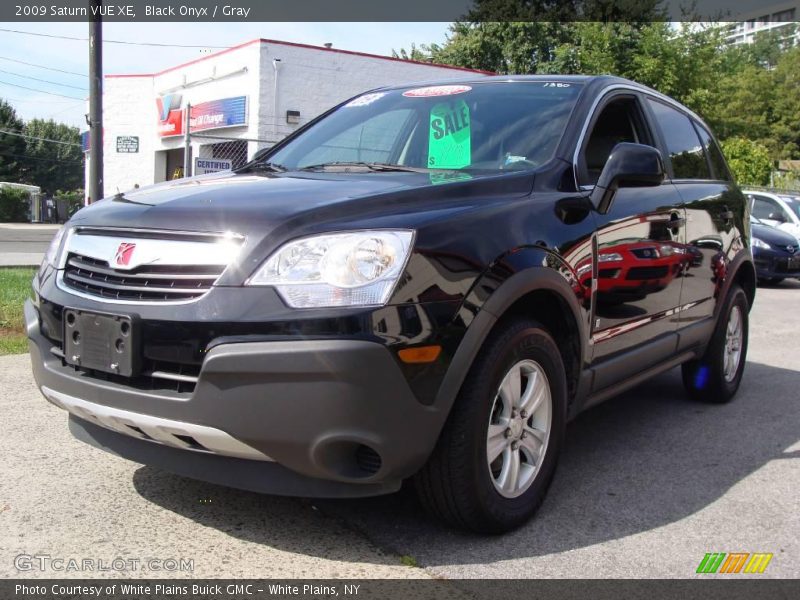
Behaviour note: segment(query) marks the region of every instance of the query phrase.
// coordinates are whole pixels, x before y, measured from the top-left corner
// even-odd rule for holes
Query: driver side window
[[[621,142],[639,143],[652,145],[650,137],[645,127],[636,99],[632,97],[621,97],[611,101],[601,111],[594,124],[582,150],[581,174],[580,181],[581,185],[595,185],[614,147]]]

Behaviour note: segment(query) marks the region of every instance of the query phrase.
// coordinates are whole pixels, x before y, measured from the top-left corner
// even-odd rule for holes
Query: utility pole
[[[187,102],[185,110],[184,121],[184,162],[183,177],[189,177],[192,175],[191,137],[190,132],[190,122],[191,104]]]
[[[90,137],[90,160],[88,196],[92,202],[98,201],[104,197],[103,175],[103,117],[102,96],[103,80],[102,57],[102,22],[100,12],[102,5],[102,0],[90,0],[89,49],[90,106],[89,113]]]

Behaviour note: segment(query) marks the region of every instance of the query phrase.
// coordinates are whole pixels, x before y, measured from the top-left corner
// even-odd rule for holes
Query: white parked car
[[[784,193],[779,194],[766,192],[744,190],[750,201],[751,214],[764,223],[784,231],[792,235],[800,241],[800,194]]]

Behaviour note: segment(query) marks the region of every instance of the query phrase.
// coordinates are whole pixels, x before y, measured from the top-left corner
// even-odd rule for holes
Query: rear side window
[[[732,178],[726,164],[722,153],[718,145],[708,130],[699,123],[695,122],[695,125],[703,143],[706,152],[710,160],[714,177],[719,180],[730,181]]]
[[[672,164],[675,179],[712,179],[711,174],[703,146],[689,117],[684,114],[661,102],[647,98],[663,135]]]

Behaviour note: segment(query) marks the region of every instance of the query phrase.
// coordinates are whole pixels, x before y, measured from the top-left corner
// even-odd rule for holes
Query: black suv
[[[187,476],[266,493],[304,496],[351,497],[391,493],[412,477],[424,504],[450,524],[482,532],[503,532],[526,521],[541,503],[556,468],[568,419],[586,408],[680,364],[688,393],[701,400],[724,403],[733,397],[743,376],[755,282],[746,205],[707,126],[693,112],[651,89],[614,77],[495,77],[374,90],[338,105],[239,170],[169,182],[105,199],[77,213],[51,245],[25,309],[35,379],[47,400],[68,411],[71,431],[77,438],[116,454]]]

